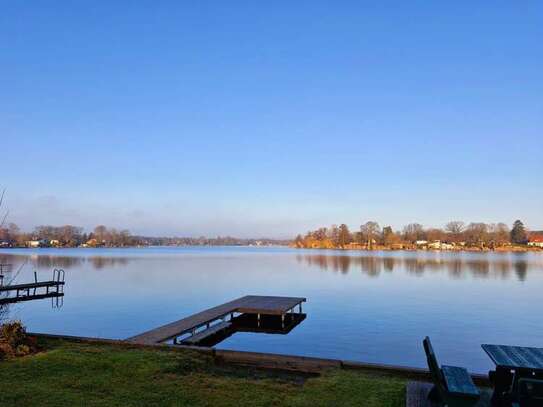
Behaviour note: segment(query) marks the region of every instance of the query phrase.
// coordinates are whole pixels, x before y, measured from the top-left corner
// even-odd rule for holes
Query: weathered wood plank
[[[468,372],[465,368],[452,366],[445,366],[444,364],[441,368],[447,388],[450,393],[458,394],[475,396],[475,397],[479,395],[479,391],[473,382]]]
[[[0,305],[5,304],[15,303],[27,301],[37,300],[51,298],[56,298],[63,297],[65,293],[53,292],[49,292],[51,293],[39,294],[22,295],[11,297],[0,298]]]
[[[496,365],[496,366],[513,369],[524,369],[543,370],[543,348],[523,347],[516,346],[498,345],[483,344],[481,348],[486,352]]]
[[[19,290],[22,291],[28,289],[51,287],[60,286],[66,283],[63,281],[43,281],[41,282],[31,283],[12,285],[0,286],[0,292],[13,291]]]

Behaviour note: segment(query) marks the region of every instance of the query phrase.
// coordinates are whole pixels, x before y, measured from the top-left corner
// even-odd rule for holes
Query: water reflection
[[[365,256],[322,254],[300,254],[296,256],[298,262],[328,270],[345,274],[358,270],[371,277],[376,277],[383,273],[391,273],[396,270],[405,272],[411,275],[420,276],[428,272],[434,273],[445,272],[452,278],[462,278],[469,275],[480,278],[509,279],[514,275],[518,280],[523,281],[527,279],[529,265],[542,268],[540,264],[529,264],[524,258],[509,258],[497,259],[449,257],[423,257]]]
[[[101,269],[118,265],[125,266],[130,262],[130,257],[96,256],[84,257],[72,256],[38,255],[34,254],[29,256],[21,255],[5,255],[0,255],[0,263],[11,263],[20,264],[29,259],[34,266],[39,269],[47,269],[58,268],[69,269],[73,267],[78,267],[89,263],[94,269]]]
[[[286,335],[307,318],[307,313],[285,313],[283,321],[280,315],[261,315],[259,320],[256,314],[251,314],[245,313],[232,318],[223,329],[220,329],[208,335],[205,334],[206,330],[202,331],[204,335],[198,334],[195,336],[189,336],[179,342],[177,337],[174,343],[179,343],[189,345],[212,347],[218,344],[237,333],[254,333],[271,334]]]

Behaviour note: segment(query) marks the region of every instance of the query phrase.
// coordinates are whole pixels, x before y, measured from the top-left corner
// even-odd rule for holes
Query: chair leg
[[[428,399],[431,401],[436,402],[441,401],[441,396],[440,398],[439,392],[436,386],[434,385],[430,391],[428,395]]]

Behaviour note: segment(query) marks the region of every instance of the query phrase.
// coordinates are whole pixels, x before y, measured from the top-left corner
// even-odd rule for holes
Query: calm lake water
[[[8,317],[22,320],[31,331],[112,338],[125,338],[247,294],[297,296],[309,299],[303,308],[308,317],[288,335],[238,333],[217,345],[218,348],[293,354],[412,366],[426,367],[421,341],[426,334],[430,336],[442,363],[463,365],[476,372],[485,372],[493,366],[480,347],[481,343],[512,344],[543,347],[543,254],[532,253],[365,252],[276,248],[218,247],[210,248],[157,248],[128,249],[9,249],[0,251],[0,263],[13,263],[13,270],[6,275],[12,279],[21,263],[27,262],[15,279],[19,283],[32,281],[35,269],[40,280],[49,278],[54,267],[66,269],[65,301],[61,308],[52,308],[50,299],[10,305]]]

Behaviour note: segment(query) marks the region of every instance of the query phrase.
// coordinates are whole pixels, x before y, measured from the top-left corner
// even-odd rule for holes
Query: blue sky
[[[223,235],[288,237],[316,226],[345,222],[353,228],[370,219],[399,228],[410,221],[437,227],[452,219],[511,223],[518,217],[534,229],[543,229],[543,3],[538,1],[454,2],[276,2],[272,5],[253,2],[36,2],[4,2],[0,19],[0,147],[2,151],[0,183],[7,188],[10,219],[27,229],[39,224],[74,224],[90,227],[100,223],[152,235]]]

